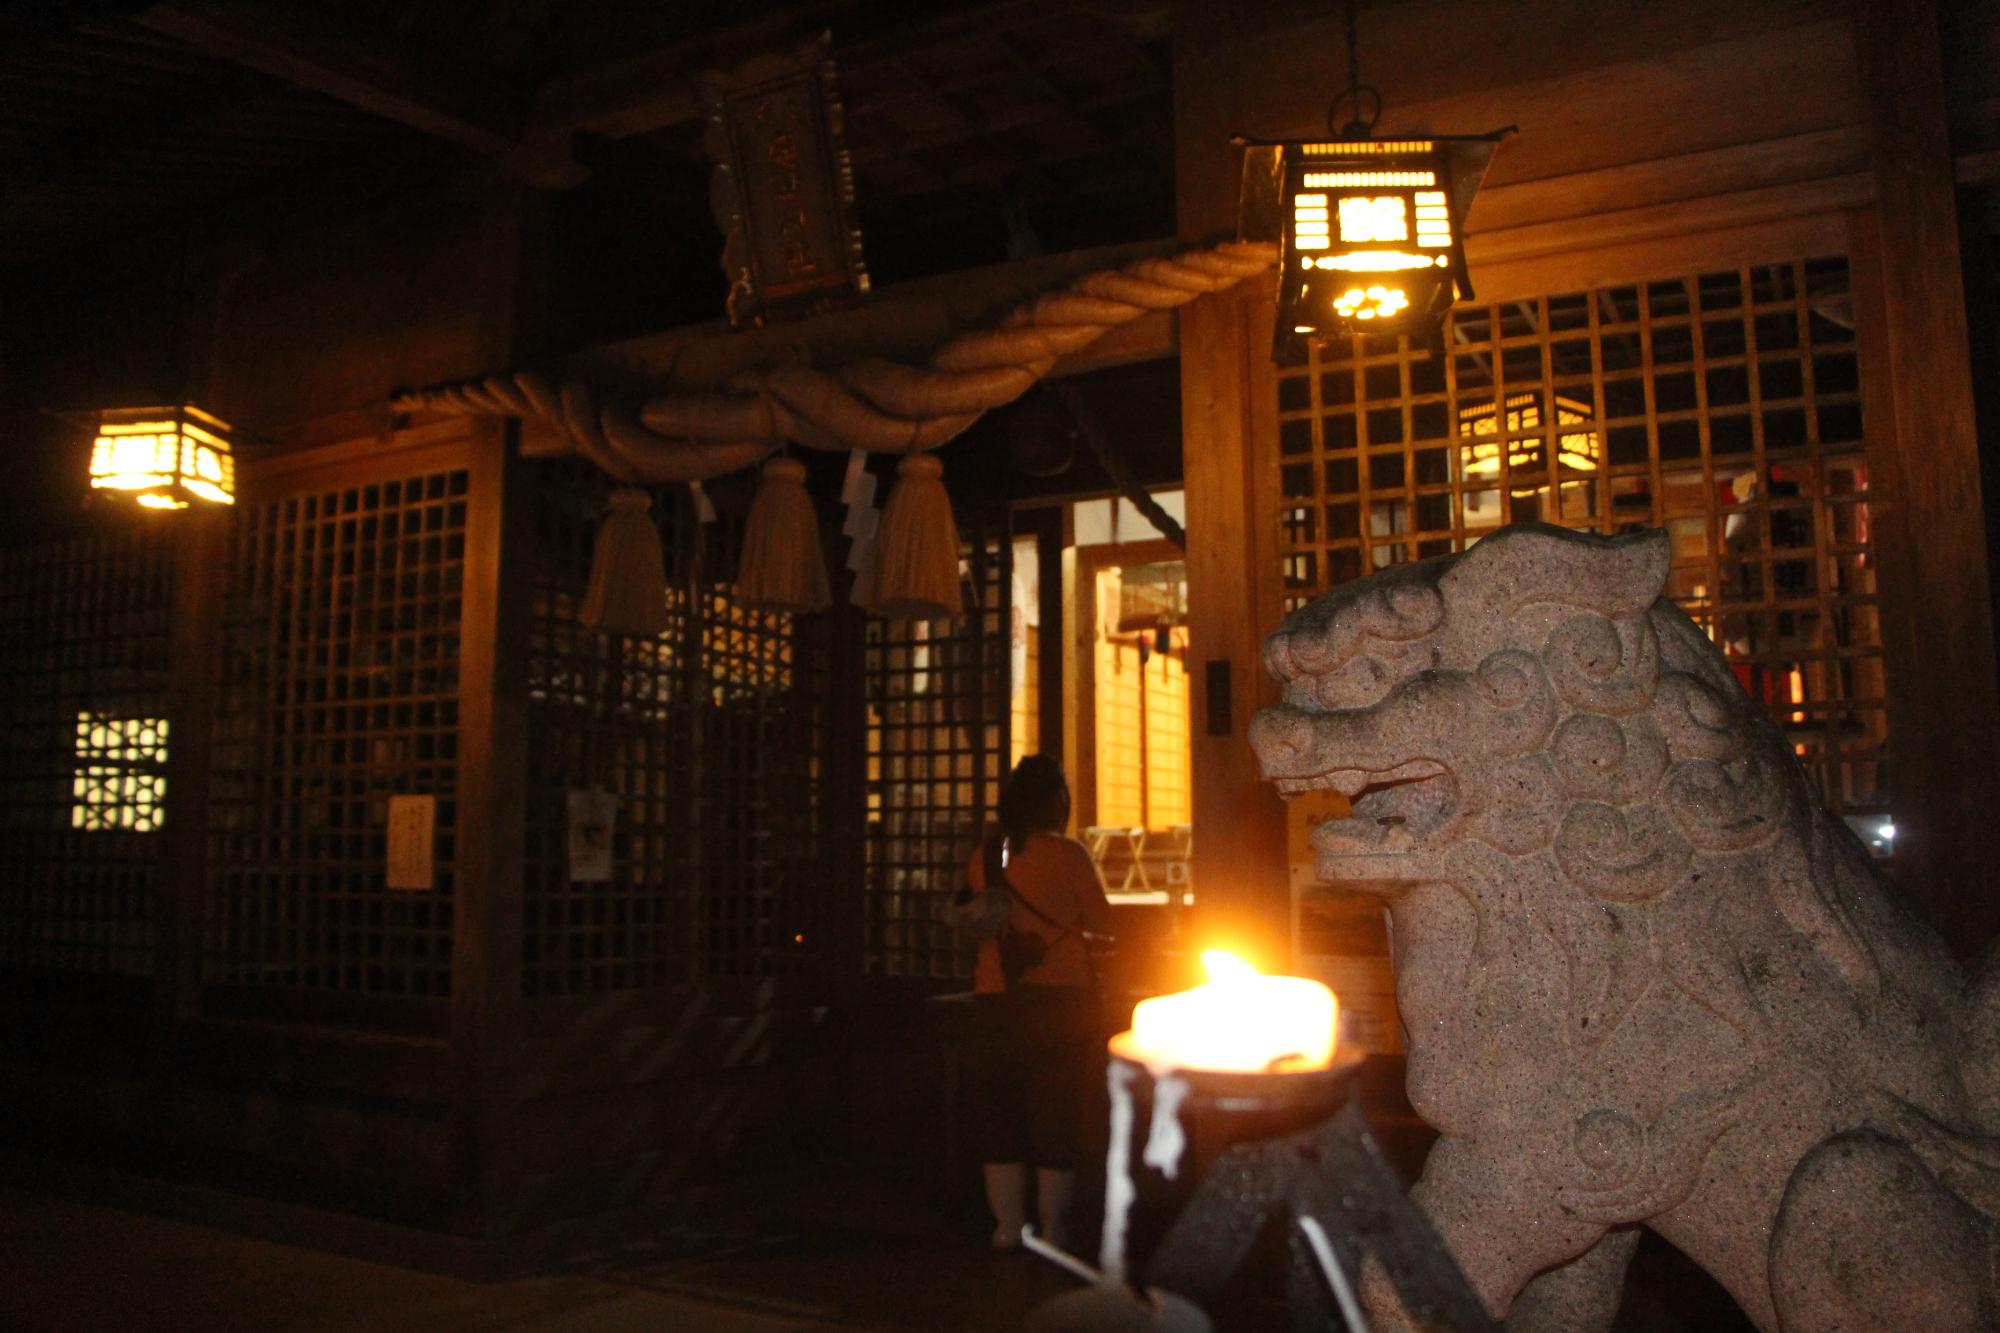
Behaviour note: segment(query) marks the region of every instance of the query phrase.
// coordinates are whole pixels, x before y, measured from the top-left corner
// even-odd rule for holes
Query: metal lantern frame
[[[237,434],[227,423],[193,403],[105,410],[98,412],[90,462],[91,488],[128,497],[145,508],[176,510],[193,506],[228,505],[235,503]]]
[[[1454,301],[1474,296],[1464,252],[1464,221],[1498,142],[1513,126],[1480,135],[1377,137],[1360,134],[1301,141],[1236,140],[1245,150],[1239,231],[1242,239],[1280,244],[1280,277],[1273,354],[1283,360],[1296,353],[1301,341],[1341,337],[1406,335],[1439,349],[1444,320]]]

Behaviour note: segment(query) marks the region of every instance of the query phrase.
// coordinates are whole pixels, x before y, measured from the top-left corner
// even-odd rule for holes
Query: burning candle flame
[[[1325,1068],[1333,1061],[1337,1003],[1331,991],[1318,982],[1300,978],[1263,975],[1241,958],[1222,950],[1208,950],[1201,955],[1210,980],[1195,989],[1141,1001],[1134,1013],[1132,1029],[1112,1040],[1113,1053],[1158,1070],[1169,1068],[1233,1072],[1284,1072]]]
[[[1210,979],[1215,982],[1244,979],[1259,976],[1258,970],[1246,961],[1224,950],[1212,949],[1202,952],[1202,961]]]

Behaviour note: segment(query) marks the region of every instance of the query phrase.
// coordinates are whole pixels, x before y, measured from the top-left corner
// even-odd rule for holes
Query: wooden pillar
[[[1279,689],[1261,668],[1262,640],[1280,618],[1275,514],[1271,502],[1275,465],[1275,378],[1269,356],[1269,324],[1273,295],[1270,280],[1257,280],[1183,308],[1180,327],[1187,532],[1191,774],[1194,830],[1193,880],[1204,932],[1239,941],[1270,967],[1289,961],[1289,877],[1282,801],[1262,777],[1247,738],[1248,723],[1259,708],[1277,701]]]
[[[170,681],[167,704],[168,736],[163,809],[164,851],[156,893],[156,1016],[165,1032],[198,1015],[200,1009],[202,929],[208,823],[207,794],[220,661],[219,644],[231,542],[231,512],[195,507],[177,515],[183,540],[176,541],[169,649]],[[164,1056],[171,1048],[164,1040],[154,1048]]]
[[[1083,558],[1079,548],[1071,544],[1061,552],[1061,647],[1064,655],[1060,678],[1065,696],[1063,744],[1064,761],[1072,789],[1073,825],[1078,834],[1102,821],[1098,810],[1095,719],[1096,681],[1095,609],[1095,566]]]
[[[1935,0],[1858,0],[1853,9],[1861,62],[1875,196],[1874,211],[1857,217],[1853,238],[1859,353],[1871,379],[1866,387],[1870,454],[1882,491],[1872,509],[1882,561],[1884,638],[1891,684],[1892,783],[1901,878],[1919,907],[1962,953],[1972,953],[2000,931],[2000,875],[1990,853],[1990,824],[2000,803],[2000,700],[1953,176]]]
[[[837,1007],[850,1016],[863,1004],[866,969],[867,854],[869,773],[866,662],[867,621],[863,611],[847,602],[849,575],[840,565],[846,543],[836,521],[823,525],[829,567],[837,572],[833,607],[810,620],[812,633],[825,652],[821,706],[819,792],[829,899],[818,920],[825,934],[824,951]]]
[[[1276,544],[1276,384],[1270,350],[1276,279],[1267,276],[1197,300],[1178,313],[1186,506],[1194,891],[1199,912],[1199,942],[1238,943],[1268,967],[1288,964],[1291,938],[1288,858],[1282,801],[1261,775],[1246,735],[1257,708],[1276,701],[1279,691],[1261,667],[1261,642],[1281,616],[1281,570]],[[1175,93],[1178,212],[1182,240],[1203,244],[1233,234],[1241,154],[1227,142],[1235,130],[1230,16],[1213,6],[1185,6],[1175,37]]]
[[[1068,513],[1066,507],[1033,511],[1033,530],[1036,542],[1038,617],[1040,627],[1038,641],[1039,712],[1038,721],[1039,748],[1044,752],[1063,756],[1065,705],[1063,686],[1066,631],[1063,578],[1062,574]]]
[[[460,656],[458,834],[451,1024],[452,1059],[458,1074],[460,1115],[455,1144],[456,1192],[468,1230],[488,1236],[506,1231],[508,1162],[501,1148],[507,1114],[508,1056],[520,1039],[522,908],[527,749],[525,655],[528,605],[506,573],[519,559],[519,543],[507,540],[517,523],[509,511],[515,462],[509,458],[512,423],[482,422],[471,449]]]
[[[879,1128],[857,1109],[878,1104],[868,1083],[877,1075],[869,1050],[875,1031],[867,1001],[869,774],[866,658],[868,618],[850,600],[853,576],[843,565],[848,540],[841,535],[838,509],[822,515],[823,548],[832,580],[833,605],[824,613],[795,620],[802,638],[811,637],[825,653],[821,678],[818,799],[827,899],[818,917],[832,1009],[831,1037],[837,1044],[835,1100],[843,1115],[842,1142],[846,1150],[860,1156],[875,1151]]]
[[[459,734],[450,1043],[456,1093],[451,1141],[453,1196],[459,1230],[488,1237],[511,1231],[513,1154],[506,1146],[512,1107],[511,1065],[522,1038],[522,904],[528,750],[526,664],[530,617],[529,590],[516,572],[524,553],[523,510],[518,500],[517,423],[480,419],[469,425],[467,505],[460,616]],[[534,218],[532,197],[518,191],[495,201],[488,225],[486,274],[489,295],[482,341],[493,364],[511,359],[523,234]]]

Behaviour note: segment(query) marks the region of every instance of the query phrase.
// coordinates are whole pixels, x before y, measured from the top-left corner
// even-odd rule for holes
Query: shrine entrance
[[[1038,751],[1062,754],[1074,796],[1073,832],[1089,849],[1113,905],[1184,907],[1193,904],[1188,652],[1185,555],[1125,498],[1074,500],[1017,514],[1010,693],[1013,718],[1011,763]],[[1161,509],[1178,522],[1184,494],[1177,489],[1153,493]],[[1059,623],[1040,614],[1045,601],[1061,614]]]

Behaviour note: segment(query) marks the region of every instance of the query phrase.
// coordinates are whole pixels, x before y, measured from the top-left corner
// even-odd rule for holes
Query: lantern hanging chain
[[[1337,93],[1327,110],[1326,124],[1329,134],[1342,139],[1364,139],[1370,136],[1382,112],[1382,98],[1379,90],[1360,81],[1358,44],[1358,0],[1345,0],[1345,27],[1348,73],[1348,88],[1343,92]],[[1352,117],[1344,124],[1336,124],[1343,105],[1349,107]],[[1364,93],[1372,100],[1372,110],[1363,118]]]

